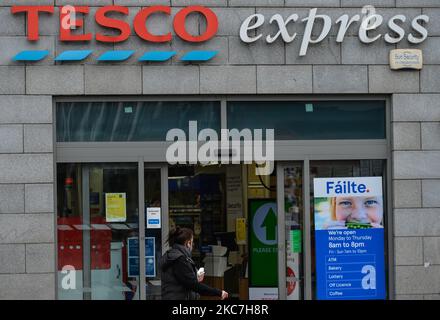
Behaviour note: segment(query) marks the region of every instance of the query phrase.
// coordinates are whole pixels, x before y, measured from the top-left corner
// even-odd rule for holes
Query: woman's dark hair
[[[188,241],[192,239],[194,234],[192,230],[188,228],[182,228],[178,226],[177,225],[176,229],[172,230],[169,235],[168,242],[171,247],[175,244],[177,244],[184,245],[186,241]]]

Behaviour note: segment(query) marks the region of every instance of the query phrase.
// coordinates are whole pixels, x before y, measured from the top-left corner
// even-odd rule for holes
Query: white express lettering
[[[406,17],[403,15],[396,15],[389,20],[388,25],[391,30],[397,34],[398,34],[398,37],[396,38],[387,33],[385,36],[385,41],[391,44],[394,44],[399,42],[403,39],[405,34],[405,30],[401,27],[397,25],[395,21],[398,20],[402,22],[402,23],[406,21]]]
[[[346,14],[337,19],[336,24],[340,24],[340,26],[337,37],[336,41],[339,43],[342,43],[349,28],[353,23],[359,21],[360,19],[360,15],[356,15],[351,18]]]
[[[373,38],[369,38],[368,31],[374,30],[378,28],[382,23],[384,18],[380,15],[376,14],[372,14],[372,15],[366,17],[361,24],[361,26],[359,30],[359,38],[361,42],[368,44],[368,43],[372,43],[379,39],[381,36],[380,34]]]
[[[295,22],[299,19],[297,14],[293,14],[286,19],[286,22],[280,14],[276,14],[271,18],[270,23],[271,24],[275,21],[276,21],[279,29],[275,36],[268,35],[266,39],[267,43],[272,43],[281,35],[284,41],[284,42],[289,43],[293,41],[297,35],[297,33],[295,33],[291,36],[287,30],[287,26],[291,21]]]
[[[422,36],[421,38],[417,38],[412,35],[413,34],[409,34],[408,39],[408,41],[414,44],[418,44],[423,42],[424,41],[425,41],[428,36],[428,32],[427,29],[418,23],[419,20],[423,21],[426,23],[430,22],[429,21],[429,17],[426,15],[421,15],[417,17],[412,21],[412,28],[416,31]]]
[[[291,24],[305,23],[305,27],[300,49],[299,56],[306,56],[310,44],[316,44],[323,41],[329,34],[332,27],[332,20],[330,16],[325,14],[318,14],[318,9],[314,8],[309,11],[307,16],[301,19],[297,13],[292,13],[285,19],[278,13],[272,15],[270,19],[261,14],[254,14],[246,18],[243,22],[240,28],[240,39],[246,43],[253,43],[263,38],[266,43],[270,44],[280,39],[286,43],[292,43],[298,36],[297,32],[293,33],[286,28]],[[343,42],[348,30],[356,23],[359,29],[357,33],[361,42],[368,44],[376,42],[381,38],[387,43],[394,44],[404,40],[406,33],[402,25],[407,22],[407,17],[401,14],[396,15],[390,18],[386,25],[393,35],[389,32],[384,34],[378,33],[374,35],[372,33],[377,30],[383,23],[384,19],[382,15],[378,14],[374,11],[367,14],[363,13],[361,20],[361,15],[357,14],[351,17],[345,14],[336,19],[335,24],[338,29],[336,40],[339,43]],[[410,43],[415,44],[419,44],[425,41],[429,35],[426,26],[430,19],[427,15],[420,15],[411,20],[411,28],[414,30],[408,34],[407,38]],[[266,23],[276,24],[278,30],[273,34],[270,33],[265,35],[258,29]],[[312,39],[313,30],[319,19],[323,21],[323,26],[317,37]],[[256,30],[255,36],[249,32]]]
[[[300,56],[306,56],[308,48],[310,43],[315,44],[321,42],[329,34],[331,27],[331,18],[326,15],[317,15],[317,9],[311,9],[308,17],[302,20],[303,22],[307,22],[305,31],[300,51]],[[317,39],[313,40],[311,38],[312,32],[315,22],[317,18],[323,19],[324,25],[320,35]]]
[[[243,42],[250,43],[254,42],[260,39],[263,35],[261,34],[255,37],[249,37],[249,31],[256,29],[260,27],[264,24],[265,19],[264,15],[260,14],[254,14],[245,19],[245,20],[242,24],[240,30],[240,37]],[[251,22],[255,19],[257,20],[251,25]]]

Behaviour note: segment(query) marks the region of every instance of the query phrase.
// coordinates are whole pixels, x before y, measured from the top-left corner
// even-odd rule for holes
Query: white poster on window
[[[249,300],[278,300],[278,288],[271,288],[267,287],[263,288],[259,287],[252,287],[250,288],[249,289]]]
[[[243,211],[242,196],[242,182],[241,167],[237,165],[238,166],[232,166],[227,168],[226,177],[226,189],[227,209],[227,213],[229,214],[242,215]],[[235,224],[235,218],[233,221]]]
[[[161,227],[161,208],[159,207],[149,207],[145,210],[147,210],[147,229],[160,229]]]

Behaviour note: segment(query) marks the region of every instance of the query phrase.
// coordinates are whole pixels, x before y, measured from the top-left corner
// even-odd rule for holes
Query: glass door
[[[89,199],[89,217],[84,216],[85,222],[90,223],[91,231],[84,234],[84,242],[90,233],[90,244],[84,243],[85,253],[89,247],[91,253],[84,254],[85,258],[89,256],[95,260],[95,265],[90,265],[92,294],[90,299],[97,300],[130,300],[139,299],[139,295],[136,289],[140,278],[133,272],[133,266],[128,265],[126,257],[133,251],[139,248],[132,248],[132,239],[138,239],[139,234],[138,221],[139,217],[138,202],[138,172],[136,163],[126,163],[122,164],[99,164],[87,166],[82,172],[88,174],[89,196],[84,199]],[[138,259],[134,267],[138,268]]]
[[[139,219],[138,200],[138,170],[137,163],[107,163],[103,164],[58,164],[57,183],[58,189],[57,193],[58,207],[57,227],[58,295],[58,299],[101,300],[127,300],[140,299],[138,290],[139,278],[135,271],[139,268],[139,260],[133,260],[129,265],[127,257],[139,251],[132,240],[138,240],[139,232],[138,223]]]
[[[141,236],[145,245],[142,249],[142,256],[146,256],[142,261],[142,270],[145,270],[145,292],[142,291],[142,298],[149,300],[161,300],[161,282],[160,259],[164,251],[162,250],[167,250],[168,245],[167,241],[168,237],[168,186],[167,181],[168,171],[168,167],[164,165],[156,165],[144,164],[141,180],[143,180],[143,192],[141,196],[140,207],[144,214],[141,223],[144,227]]]
[[[168,231],[168,214],[167,183],[163,183],[167,178],[167,167],[163,166],[149,167],[141,161],[129,163],[62,163],[57,165],[57,223],[58,299],[101,300],[123,300],[160,299],[161,293],[159,264]]]
[[[279,163],[277,166],[277,187],[278,226],[279,252],[278,257],[279,289],[279,300],[297,300],[304,299],[304,273],[303,269],[304,261],[303,244],[304,234],[303,171],[303,167],[302,163]]]

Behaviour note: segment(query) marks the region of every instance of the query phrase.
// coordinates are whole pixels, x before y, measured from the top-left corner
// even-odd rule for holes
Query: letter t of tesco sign
[[[123,6],[107,6],[101,7],[96,11],[95,20],[98,25],[108,28],[117,30],[119,34],[114,36],[104,35],[98,32],[94,35],[92,33],[82,34],[72,34],[71,27],[79,28],[83,26],[84,21],[76,15],[79,14],[88,15],[90,10],[88,6],[71,7],[76,19],[72,19],[68,29],[63,22],[70,18],[71,12],[60,9],[60,41],[74,42],[75,41],[91,41],[95,35],[95,41],[115,43],[122,42],[128,39],[131,32],[131,25],[125,21],[109,17],[110,14],[119,14],[122,16],[128,16],[129,12],[128,8]],[[186,41],[195,43],[207,41],[216,35],[218,28],[218,19],[215,13],[208,8],[201,6],[189,6],[178,11],[173,20],[173,27],[177,36]],[[153,14],[171,15],[171,6],[152,6],[141,9],[136,15],[133,22],[133,27],[136,34],[141,38],[146,41],[158,43],[165,42],[170,42],[172,39],[172,32],[163,35],[152,34],[147,28],[146,23],[149,17]],[[28,40],[33,41],[39,41],[39,14],[53,14],[55,10],[55,6],[13,6],[11,9],[12,14],[25,13],[27,16]],[[207,28],[203,34],[194,36],[189,33],[186,29],[185,24],[187,16],[192,13],[197,13],[205,16]]]

